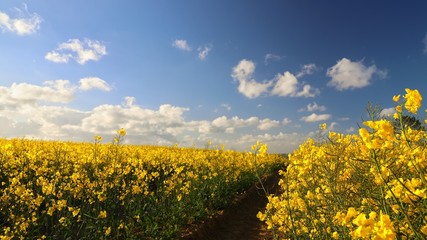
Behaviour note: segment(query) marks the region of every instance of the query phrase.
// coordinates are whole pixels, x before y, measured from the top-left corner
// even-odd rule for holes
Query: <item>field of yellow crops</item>
[[[284,159],[277,155],[265,154],[265,146],[261,144],[254,146],[255,153],[244,153],[219,149],[203,149],[151,146],[135,146],[123,145],[122,141],[126,134],[125,129],[119,129],[112,143],[102,143],[102,137],[96,135],[93,143],[55,142],[18,139],[0,139],[0,239],[173,239],[183,226],[203,218],[224,207],[236,193],[240,192],[256,181],[257,177],[270,172],[278,166],[283,166]]]
[[[290,162],[286,172],[281,172],[282,178],[280,182],[282,194],[268,196],[269,202],[264,211],[257,216],[268,225],[277,239],[427,239],[427,145],[426,120],[411,122],[406,121],[407,116],[425,119],[424,114],[419,111],[423,96],[416,90],[407,89],[404,96],[397,95],[392,98],[396,105],[394,115],[386,118],[381,115],[379,109],[374,107],[368,109],[368,119],[359,130],[359,134],[349,135],[325,131],[326,125],[322,124],[319,133],[325,135],[318,140],[309,139],[288,157]]]

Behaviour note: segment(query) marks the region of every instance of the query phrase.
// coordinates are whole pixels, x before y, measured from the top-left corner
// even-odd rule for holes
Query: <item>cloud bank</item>
[[[134,144],[172,145],[177,143],[182,146],[203,146],[209,141],[219,144],[223,143],[229,148],[245,151],[259,139],[271,144],[270,149],[277,152],[290,151],[294,146],[287,143],[301,143],[306,138],[304,134],[291,134],[280,131],[270,134],[269,130],[279,130],[292,121],[286,118],[281,121],[267,118],[252,116],[246,118],[221,116],[211,120],[186,120],[186,115],[191,109],[164,103],[155,109],[145,108],[138,105],[134,96],[125,96],[121,104],[103,104],[84,111],[67,106],[75,99],[77,91],[81,91],[79,96],[91,90],[111,91],[111,88],[107,82],[97,77],[87,77],[74,84],[68,80],[61,80],[47,81],[40,85],[25,83],[14,83],[10,86],[0,86],[0,123],[3,127],[1,133],[1,137],[22,137],[42,139],[83,141],[91,141],[94,135],[101,135],[108,142],[118,128],[128,129],[128,134],[125,139],[126,143]],[[286,148],[283,148],[283,142],[286,142]],[[224,107],[230,107],[225,103]]]

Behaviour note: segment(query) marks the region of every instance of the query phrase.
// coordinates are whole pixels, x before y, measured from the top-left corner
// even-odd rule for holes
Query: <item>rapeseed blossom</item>
[[[268,228],[273,230],[277,239],[427,239],[427,160],[427,132],[422,129],[414,129],[403,123],[403,116],[417,113],[422,103],[422,97],[418,90],[405,89],[406,94],[402,98],[398,95],[393,96],[396,112],[393,116],[394,120],[370,113],[371,119],[364,121],[357,134],[344,134],[333,132],[326,134],[327,138],[319,141],[309,139],[301,145],[289,156],[290,162],[286,172],[282,170],[280,184],[282,192],[268,197],[268,205],[257,215],[260,220],[265,222]],[[392,121],[397,121],[401,128],[397,132]],[[325,127],[320,125],[321,130]]]
[[[406,90],[405,88],[406,94],[404,97],[406,99],[405,104],[405,108],[410,112],[414,114],[416,114],[418,110],[421,106],[422,97],[418,90],[412,90],[407,88]]]
[[[259,143],[256,170],[247,164],[248,159],[252,160],[254,155],[223,149],[204,149],[157,146],[133,146],[121,144],[127,133],[125,129],[119,129],[112,143],[101,143],[103,137],[95,135],[92,143],[83,143],[40,141],[23,139],[0,139],[0,239],[58,239],[66,238],[79,239],[84,237],[90,239],[175,239],[180,226],[214,213],[219,209],[225,207],[232,195],[248,187],[248,183],[256,181],[256,172],[262,175],[268,173],[285,163],[285,159],[278,155],[267,154],[267,146]]]

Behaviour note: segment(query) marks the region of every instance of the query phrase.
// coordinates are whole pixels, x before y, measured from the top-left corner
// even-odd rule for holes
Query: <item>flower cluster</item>
[[[253,159],[252,154],[220,149],[204,149],[154,146],[133,146],[120,144],[126,135],[126,131],[120,128],[111,143],[101,143],[103,137],[95,136],[93,143],[54,142],[19,139],[0,139],[0,239],[168,239],[175,238],[180,227],[208,216],[228,204],[233,195],[247,187],[257,179],[253,168],[246,163]],[[278,165],[283,165],[284,159],[276,155],[264,154],[257,157],[259,165],[256,171],[266,174]]]
[[[422,96],[417,90],[406,89],[406,93],[401,99],[400,95],[393,96],[393,101],[397,104],[394,118],[388,119],[372,115],[372,119],[364,122],[357,135],[346,135],[330,131],[324,140],[319,142],[309,139],[289,156],[290,162],[286,172],[282,170],[280,184],[283,193],[268,196],[269,201],[265,209],[258,214],[258,218],[266,223],[268,228],[273,230],[277,238],[313,239],[427,239],[427,134],[424,127],[416,129],[403,121],[407,115],[416,114],[421,106]],[[321,130],[326,129],[326,125],[320,125]]]

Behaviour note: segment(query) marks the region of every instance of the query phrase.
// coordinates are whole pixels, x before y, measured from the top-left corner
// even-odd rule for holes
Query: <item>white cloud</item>
[[[270,53],[269,53],[265,55],[264,60],[264,61],[266,65],[271,61],[278,61],[282,59],[284,57]]]
[[[310,103],[304,108],[302,108],[297,111],[301,112],[306,111],[310,112],[319,111],[326,111],[326,107],[322,105],[319,105],[315,102],[311,103]]]
[[[345,130],[347,134],[348,133],[354,133],[355,132],[355,128],[353,127],[351,127]]]
[[[48,81],[44,82],[44,86],[40,86],[26,83],[13,83],[10,88],[3,88],[5,95],[2,94],[1,98],[6,102],[10,101],[14,103],[21,104],[34,104],[39,101],[43,101],[55,103],[68,103],[74,98],[75,86],[72,86],[68,80],[56,80],[54,81]]]
[[[57,52],[53,51],[52,52],[48,52],[45,56],[45,60],[46,59],[53,62],[58,63],[68,63],[69,59],[73,57],[72,56],[71,54],[61,54]]]
[[[28,83],[14,83],[9,87],[0,86],[0,100],[1,104],[0,109],[11,108],[9,107],[15,108],[28,105],[34,106],[42,102],[49,103],[69,103],[74,99],[76,90],[80,89],[85,91],[96,88],[103,90],[109,89],[108,83],[98,78],[82,78],[79,86],[71,84],[70,80],[60,80],[46,81],[41,85],[36,85]]]
[[[306,75],[310,75],[314,73],[314,71],[316,71],[318,69],[316,65],[314,64],[305,64],[307,65],[303,65],[301,71],[296,74],[297,79],[298,78],[302,77]]]
[[[335,131],[336,127],[338,124],[337,122],[331,122],[331,123],[327,125],[327,130],[330,131]]]
[[[221,107],[225,108],[227,111],[231,111],[232,108],[231,105],[227,104],[221,104]]]
[[[255,64],[249,60],[243,59],[233,68],[231,77],[232,76],[234,80],[239,82],[238,91],[244,95],[249,98],[255,98],[266,92],[270,92],[271,95],[297,97],[313,97],[319,94],[319,89],[313,88],[308,84],[303,84],[299,83],[298,79],[291,73],[287,71],[283,74],[277,74],[275,78],[269,81],[265,81],[262,83],[257,82],[252,76],[255,71]],[[273,86],[272,90],[269,89]],[[273,87],[274,81],[275,83]]]
[[[257,82],[251,77],[255,70],[255,64],[251,61],[243,59],[233,68],[231,77],[232,76],[234,80],[239,82],[238,91],[244,95],[249,98],[255,98],[268,91],[268,88],[272,85],[271,81],[260,83]]]
[[[380,116],[385,117],[389,117],[393,115],[396,111],[394,107],[390,107],[392,108],[387,108],[383,109],[380,113]]]
[[[257,117],[251,117],[247,119],[242,119],[236,116],[233,117],[229,119],[225,116],[221,116],[213,120],[210,127],[209,128],[209,132],[221,132],[234,133],[236,129],[253,126],[258,125],[260,121]]]
[[[57,63],[68,63],[69,59],[74,59],[78,63],[82,65],[89,61],[97,61],[107,54],[106,47],[104,44],[99,41],[95,40],[85,39],[82,41],[78,39],[71,39],[66,42],[59,44],[58,48],[50,52],[45,55],[45,59]]]
[[[191,47],[188,44],[186,40],[178,39],[177,40],[176,39],[172,45],[174,47],[181,50],[186,51],[192,51]]]
[[[80,84],[79,89],[86,91],[93,89],[98,89],[104,91],[111,91],[111,88],[107,82],[97,77],[88,77],[80,79],[79,84]]]
[[[259,123],[257,127],[260,130],[269,130],[269,129],[278,127],[280,123],[276,120],[272,120],[267,118],[268,119],[263,119],[259,121]]]
[[[0,123],[3,127],[1,133],[3,137],[23,137],[40,139],[82,141],[92,141],[94,134],[103,136],[103,142],[110,142],[116,130],[122,127],[128,130],[124,143],[135,144],[172,145],[177,143],[181,146],[191,146],[204,147],[208,140],[225,144],[227,149],[234,149],[242,151],[250,150],[250,146],[258,140],[268,143],[270,152],[288,152],[297,146],[304,138],[304,134],[284,133],[277,133],[274,128],[278,127],[282,124],[287,124],[291,121],[285,117],[282,121],[267,118],[261,119],[254,116],[246,118],[221,116],[212,120],[187,120],[185,116],[190,109],[169,104],[165,104],[153,109],[142,107],[136,104],[136,98],[127,95],[120,104],[103,104],[84,111],[66,106],[73,98],[85,93],[75,94],[80,88],[79,84],[72,84],[66,80],[46,81],[40,86],[27,83],[15,83],[10,86],[0,86]]]
[[[328,82],[328,86],[334,87],[338,90],[342,91],[343,90],[361,88],[368,86],[371,82],[374,75],[376,75],[380,78],[385,78],[387,75],[387,71],[378,69],[375,65],[365,66],[361,61],[357,62],[353,62],[349,59],[343,58],[335,65],[327,70],[327,76],[333,78]]]
[[[280,132],[276,134],[267,133],[261,134],[255,135],[257,134],[248,134],[241,136],[238,140],[233,140],[233,144],[236,148],[241,149],[245,149],[250,152],[250,147],[247,147],[253,145],[256,141],[260,141],[267,144],[268,148],[268,152],[285,153],[290,153],[307,139],[308,135],[299,133],[286,133]]]
[[[292,121],[290,119],[286,118],[285,117],[282,121],[282,125],[287,125],[291,123]]]
[[[320,114],[312,113],[311,115],[305,116],[300,119],[305,122],[310,122],[325,121],[331,118],[331,115],[329,114]]]
[[[319,94],[319,90],[318,89],[314,89],[308,84],[302,85],[302,89],[301,90],[301,85],[293,74],[287,71],[283,74],[277,74],[275,79],[276,83],[271,92],[272,95],[282,96],[301,97],[313,97]]]
[[[206,46],[204,47],[199,47],[198,50],[198,56],[200,60],[204,60],[208,55],[212,48],[212,46]]]
[[[0,11],[0,28],[3,31],[9,31],[15,33],[19,35],[27,35],[32,34],[39,30],[42,19],[38,14],[34,13],[29,13],[27,9],[26,5],[24,5],[24,10],[16,9],[23,17],[21,18],[12,18],[6,13]]]

